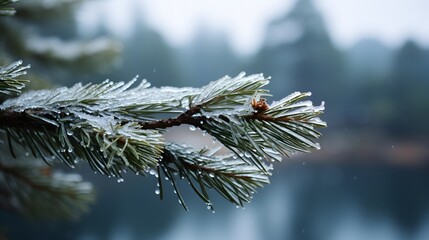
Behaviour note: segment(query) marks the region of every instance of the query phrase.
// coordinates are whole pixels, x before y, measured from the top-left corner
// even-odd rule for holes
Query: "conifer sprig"
[[[67,218],[77,218],[83,212],[88,211],[88,205],[94,201],[94,194],[92,184],[88,182],[84,182],[81,176],[75,173],[65,173],[57,171],[48,166],[42,161],[38,159],[31,159],[26,156],[20,155],[18,159],[11,159],[3,155],[0,161],[0,191],[1,189],[0,201],[2,208],[19,212],[34,217]]]
[[[261,74],[249,75],[242,73],[233,78],[226,76],[201,88],[151,88],[149,83],[144,80],[137,83],[137,78],[127,83],[106,81],[100,84],[77,84],[70,88],[63,87],[58,89],[28,92],[15,99],[8,100],[0,106],[0,128],[5,129],[12,154],[14,154],[14,145],[21,145],[36,157],[44,159],[49,165],[58,160],[72,167],[82,161],[88,163],[93,170],[109,176],[117,177],[119,181],[123,181],[124,173],[129,170],[142,175],[149,173],[164,174],[172,183],[181,203],[186,207],[176,181],[184,178],[196,193],[212,208],[208,189],[213,189],[235,204],[240,206],[249,201],[258,188],[269,182],[270,170],[266,161],[280,161],[282,157],[298,151],[307,152],[321,147],[314,141],[321,135],[316,129],[327,125],[317,117],[324,111],[324,106],[315,106],[309,101],[301,101],[310,94],[296,92],[281,100],[270,105],[261,96],[268,95],[268,91],[262,88],[270,81]],[[227,156],[219,156],[211,152],[194,150],[190,147],[167,142],[162,138],[164,130],[178,125],[191,125],[195,128],[200,128],[215,138],[232,152]]]
[[[0,0],[0,16],[8,16],[15,15],[16,11],[13,7],[7,7],[7,5],[11,3],[16,2],[16,0]]]
[[[0,93],[6,95],[17,94],[21,93],[21,92],[28,80],[22,79],[21,76],[25,75],[30,67],[30,65],[24,66],[22,66],[22,61],[20,60],[6,66],[0,67]]]

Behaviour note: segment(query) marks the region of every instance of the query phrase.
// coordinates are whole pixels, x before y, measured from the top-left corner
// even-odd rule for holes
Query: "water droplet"
[[[52,158],[50,159],[55,160],[56,158],[56,156],[54,155],[50,157]]]
[[[241,207],[238,205],[236,205],[237,210],[239,208]]]
[[[212,210],[212,213],[215,213],[215,210]]]
[[[157,172],[153,169],[150,169],[149,172],[150,175],[155,175],[156,173]]]
[[[232,158],[234,159],[237,159],[237,156],[235,155],[234,154]]]
[[[196,129],[196,127],[192,125],[190,125],[189,128],[191,131],[195,131]]]
[[[316,142],[315,147],[318,151],[319,150],[321,149],[320,145],[321,144],[317,143]]]
[[[203,131],[202,135],[205,136],[207,135],[207,131],[203,130]]]
[[[73,152],[73,148],[68,148],[68,152],[70,153]]]
[[[217,140],[214,136],[212,139],[213,144],[214,143],[218,142],[217,141]]]
[[[124,182],[124,179],[122,178],[120,178],[116,180],[118,181],[116,182],[120,183]]]
[[[216,177],[215,176],[215,174],[213,173],[209,173],[209,176],[212,178]]]
[[[156,189],[155,192],[156,195],[159,195],[160,194],[160,190],[158,189]]]
[[[179,198],[178,200],[179,204],[182,204],[182,202]]]
[[[164,177],[166,178],[164,179],[168,181],[170,179],[168,177]]]

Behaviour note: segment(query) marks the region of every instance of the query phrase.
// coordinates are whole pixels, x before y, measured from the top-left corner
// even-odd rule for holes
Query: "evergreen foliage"
[[[13,93],[21,93],[21,89],[25,88],[25,83],[29,81],[19,78],[19,77],[25,74],[26,74],[26,70],[30,68],[30,65],[24,66],[20,66],[22,65],[22,61],[18,61],[7,66],[1,67],[0,68],[0,92],[1,94],[10,95]]]
[[[16,1],[12,0],[0,1],[0,17],[5,12],[12,14],[14,10],[11,5],[20,10],[12,17],[1,17],[0,22],[1,35],[0,48],[0,65],[5,65],[22,58],[27,62],[31,62],[32,68],[30,75],[32,82],[30,87],[34,86],[38,87],[36,83],[49,81],[53,84],[65,85],[77,78],[84,80],[85,74],[103,71],[115,60],[120,48],[120,43],[102,36],[96,36],[90,39],[76,38],[78,30],[73,10],[83,1],[69,0],[58,0],[50,1],[40,0],[22,1],[12,4],[7,4]]]
[[[17,209],[32,215],[46,215],[60,217],[73,217],[79,215],[93,199],[92,187],[77,175],[62,174],[49,167],[61,162],[72,168],[81,163],[86,163],[96,172],[124,181],[125,174],[130,171],[143,176],[152,175],[158,178],[159,194],[162,199],[164,188],[163,179],[170,181],[183,207],[187,209],[177,184],[179,180],[186,181],[201,199],[213,210],[209,190],[214,190],[231,202],[239,206],[250,201],[257,188],[269,183],[273,161],[281,161],[282,157],[298,152],[307,152],[321,147],[315,142],[321,135],[316,129],[327,125],[317,117],[324,111],[324,105],[314,106],[311,101],[302,100],[312,94],[296,92],[269,105],[264,97],[270,96],[265,87],[270,80],[261,74],[247,75],[241,73],[235,77],[226,76],[199,88],[150,87],[148,82],[137,77],[128,82],[112,82],[107,80],[99,84],[76,84],[71,87],[62,87],[50,90],[29,91],[0,104],[0,128],[3,132],[2,136],[10,156],[2,157],[0,163],[0,185],[2,206],[12,209]],[[226,155],[217,154],[217,149],[197,149],[164,140],[163,135],[170,127],[190,124],[191,129],[199,128],[224,145],[231,152]],[[0,68],[0,94],[20,94],[26,82],[22,77],[30,66],[22,66],[22,60]]]
[[[13,2],[16,2],[13,0],[0,0],[0,16],[8,16],[13,15],[17,12],[16,11],[13,7],[8,7],[7,5]]]
[[[21,145],[36,158],[40,158],[50,165],[60,161],[73,168],[79,162],[87,162],[93,170],[112,177],[116,177],[120,183],[125,172],[130,171],[142,175],[149,173],[158,176],[160,187],[162,183],[159,175],[163,174],[172,182],[181,203],[186,207],[176,183],[176,174],[188,182],[198,195],[211,206],[209,195],[207,189],[214,189],[227,199],[240,206],[249,201],[256,188],[268,183],[271,166],[267,166],[266,161],[282,160],[282,156],[297,152],[307,152],[312,149],[318,149],[319,145],[313,141],[321,135],[315,129],[327,125],[317,117],[324,109],[323,105],[314,107],[310,101],[300,101],[311,94],[296,92],[269,106],[261,96],[268,95],[267,90],[262,88],[270,81],[261,74],[246,76],[242,73],[234,78],[226,76],[201,88],[176,88],[170,87],[154,88],[145,80],[140,81],[136,78],[126,83],[105,81],[100,84],[77,84],[71,88],[63,87],[51,90],[30,91],[16,98],[5,101],[0,107],[0,126],[5,132],[11,154],[16,157],[15,145]],[[163,134],[167,128],[184,124],[191,125],[192,128],[200,128],[215,138],[231,151],[231,155],[219,156],[208,149],[196,150],[188,146],[165,142]],[[18,62],[12,65],[18,67],[22,62]],[[161,113],[165,118],[158,118]]]

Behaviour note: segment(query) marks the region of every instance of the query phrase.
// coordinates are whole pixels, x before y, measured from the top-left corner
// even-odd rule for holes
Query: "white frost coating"
[[[83,85],[79,83],[69,88],[63,87],[52,90],[45,90],[28,92],[15,99],[7,100],[0,108],[5,108],[12,107],[18,111],[30,108],[42,108],[46,110],[57,112],[60,107],[66,107],[72,112],[86,110],[86,112],[92,112],[96,111],[122,115],[124,118],[131,117],[144,120],[147,120],[151,114],[158,113],[179,113],[191,106],[199,105],[203,105],[203,111],[213,114],[220,114],[226,111],[232,111],[239,112],[248,110],[251,98],[257,96],[266,91],[260,89],[269,82],[262,74],[257,74],[246,76],[244,72],[233,78],[226,76],[218,80],[213,82],[202,88],[176,88],[172,87],[150,88],[150,84],[146,80],[142,80],[138,86],[132,87],[138,80],[138,76],[127,83],[122,82],[114,83],[108,80],[100,84],[89,84]]]
[[[327,126],[326,122],[322,121],[320,118],[316,117],[315,117],[311,119],[306,122],[311,124],[320,126],[325,127]]]
[[[308,100],[306,101],[302,101],[291,104],[284,107],[286,109],[296,108],[305,107],[312,107],[313,105],[312,101]]]
[[[178,112],[189,105],[189,98],[199,93],[199,89],[193,88],[174,88],[170,87],[156,88],[150,88],[150,83],[143,79],[138,86],[131,88],[132,85],[137,81],[137,77],[127,83],[122,82],[114,83],[107,80],[100,84],[89,84],[83,85],[79,83],[70,88],[62,87],[52,90],[45,90],[33,91],[23,94],[17,98],[5,101],[0,107],[5,108],[12,107],[19,111],[29,108],[41,108],[54,111],[60,107],[73,107],[86,108],[92,111],[98,111],[119,112],[122,114],[130,113],[136,115],[142,112],[146,113],[169,112]]]
[[[293,102],[295,102],[305,97],[311,96],[311,92],[305,92],[303,93],[299,92],[295,92],[277,101],[275,101],[271,104],[271,108],[274,109],[278,106],[281,105],[289,104]]]
[[[0,93],[3,94],[9,94],[13,92],[21,92],[20,90],[24,88],[25,86],[25,82],[27,82],[27,80],[19,79],[20,76],[27,74],[26,70],[30,68],[30,65],[25,66],[21,66],[22,62],[21,60],[20,60],[13,63],[3,67],[0,67]]]
[[[249,103],[249,105],[244,105],[231,109],[227,109],[220,107],[219,108],[219,109],[214,108],[210,109],[212,111],[207,112],[203,109],[201,110],[201,114],[206,117],[208,118],[212,117],[216,117],[220,115],[223,115],[229,118],[233,121],[235,120],[235,117],[228,117],[231,116],[236,116],[234,115],[241,116],[245,116],[253,114],[253,108],[251,108]]]
[[[322,101],[320,106],[315,106],[314,109],[316,112],[320,112],[325,110],[325,103],[326,102]]]
[[[76,116],[83,120],[85,124],[89,124],[95,129],[103,129],[108,134],[113,134],[113,131],[112,126],[114,126],[117,124],[117,120],[116,120],[111,116],[106,116],[100,117],[80,112],[75,112]]]
[[[15,62],[4,67],[1,67],[0,70],[0,74],[4,74],[21,65],[24,62],[21,60],[19,60]]]
[[[323,112],[325,108],[324,106],[325,102],[322,101],[321,106],[313,106],[313,102],[308,100],[304,101],[299,101],[306,97],[311,95],[311,92],[303,93],[299,92],[295,92],[284,98],[279,101],[273,102],[270,108],[266,113],[276,117],[283,117],[306,116],[307,118],[306,123],[315,125],[320,126],[326,126],[326,123],[321,120],[315,116]]]
[[[76,125],[82,127],[89,124],[93,129],[101,131],[106,134],[112,137],[119,136],[125,137],[130,139],[136,141],[146,142],[148,147],[156,143],[158,146],[162,141],[162,134],[155,130],[148,130],[140,129],[138,125],[134,123],[130,123],[123,125],[118,125],[117,120],[110,116],[99,117],[83,113],[75,113],[83,122]]]
[[[249,97],[256,95],[260,92],[265,92],[260,88],[268,84],[269,81],[261,74],[256,74],[245,76],[245,72],[241,72],[240,74],[233,78],[226,76],[216,81],[212,82],[201,89],[200,94],[194,99],[193,104],[196,105],[207,105],[205,111],[210,111],[211,103],[212,105],[223,106],[225,109],[225,104],[234,104],[235,107],[238,104],[243,104],[248,101]]]

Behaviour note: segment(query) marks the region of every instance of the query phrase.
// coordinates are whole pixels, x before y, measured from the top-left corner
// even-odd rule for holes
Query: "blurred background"
[[[428,16],[429,2],[425,0],[390,1],[346,0],[191,1],[86,0],[21,0],[16,6],[17,16],[0,18],[0,65],[19,59],[31,64],[32,89],[64,85],[70,86],[77,82],[100,82],[107,78],[116,81],[127,81],[138,75],[149,80],[154,86],[200,87],[225,75],[234,76],[243,70],[249,74],[262,72],[272,78],[269,88],[274,97],[270,101],[281,98],[295,91],[311,91],[314,104],[326,101],[326,111],[322,118],[329,123],[321,139],[322,149],[311,154],[295,155],[275,165],[271,184],[260,190],[254,197],[253,202],[240,209],[213,194],[216,213],[209,211],[190,189],[183,188],[190,212],[184,211],[171,190],[161,202],[155,192],[156,184],[153,179],[126,175],[125,183],[94,174],[83,165],[80,170],[87,180],[94,182],[98,197],[90,212],[73,222],[30,219],[7,212],[0,212],[0,235],[8,239],[78,239],[82,240],[115,239],[245,239],[249,240],[270,239],[378,239],[429,239],[429,144],[429,35]],[[189,130],[176,129],[168,137],[181,141],[194,137]]]

